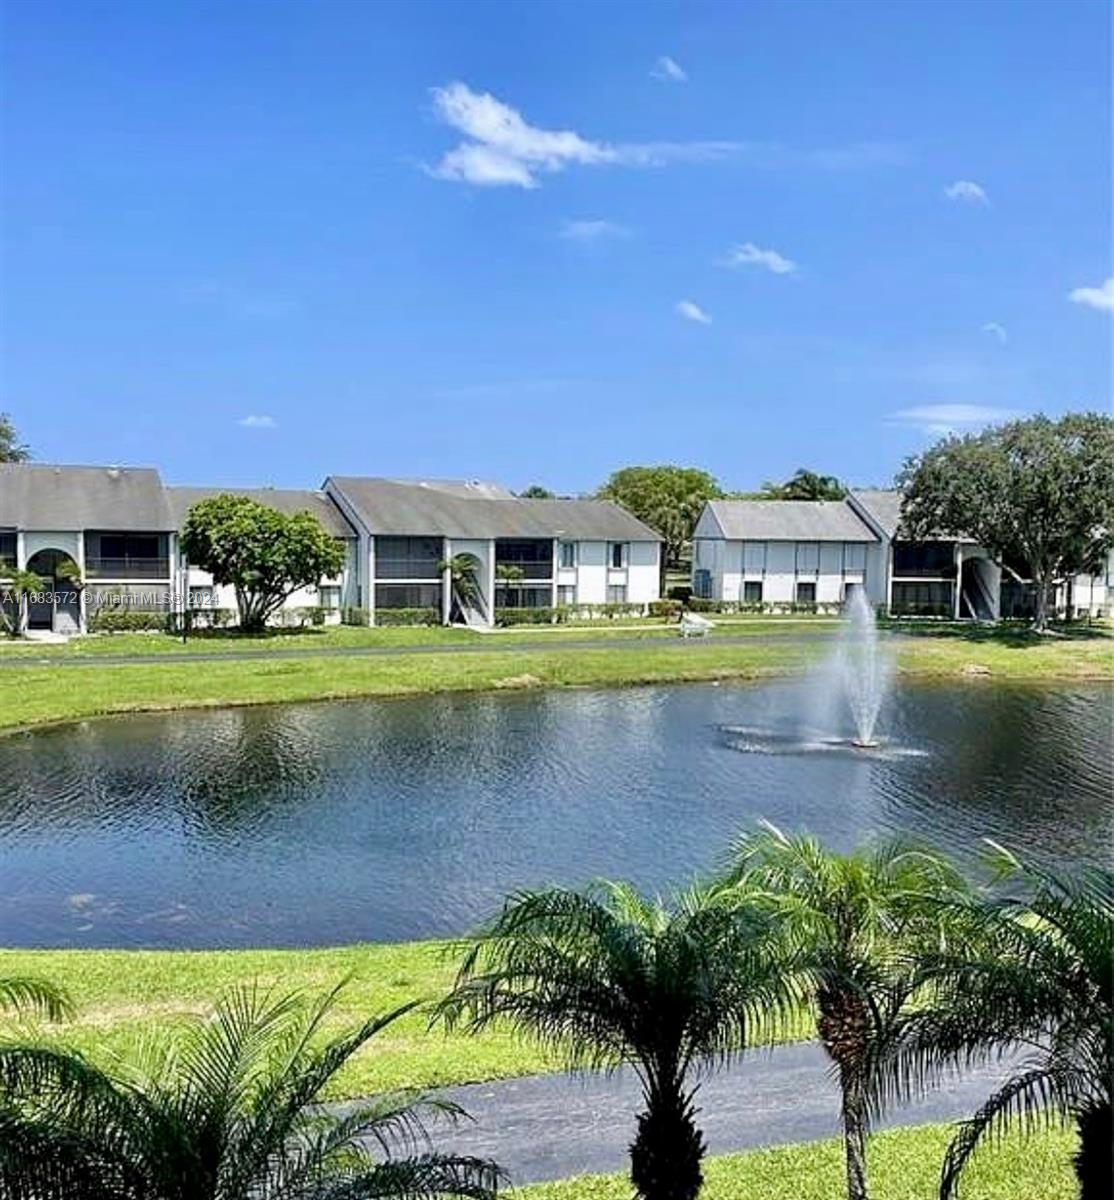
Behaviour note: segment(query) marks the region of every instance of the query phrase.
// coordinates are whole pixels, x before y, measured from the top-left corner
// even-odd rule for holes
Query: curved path
[[[640,1093],[634,1073],[625,1069],[610,1076],[538,1076],[447,1089],[437,1094],[460,1104],[473,1118],[454,1127],[439,1127],[433,1132],[437,1149],[493,1158],[509,1172],[513,1184],[519,1185],[579,1175],[625,1171]],[[699,1122],[711,1153],[718,1154],[825,1138],[838,1134],[838,1093],[828,1073],[828,1061],[818,1043],[799,1043],[751,1053],[743,1062],[706,1076],[698,1092]],[[892,1112],[878,1127],[952,1121],[970,1115],[1009,1073],[1009,1059],[967,1072],[913,1104]]]

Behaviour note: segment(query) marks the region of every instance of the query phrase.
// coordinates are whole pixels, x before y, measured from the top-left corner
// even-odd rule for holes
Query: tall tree
[[[9,414],[0,412],[0,462],[20,462],[30,460],[31,452],[28,446],[19,442],[17,432]]]
[[[541,485],[535,484],[531,484],[519,493],[520,498],[533,499],[555,499],[557,494]]]
[[[775,923],[768,913],[708,890],[683,893],[672,906],[644,898],[627,885],[609,883],[582,892],[558,889],[512,896],[495,922],[476,938],[463,961],[453,992],[438,1006],[441,1019],[476,1030],[497,1022],[529,1035],[566,1057],[570,1068],[609,1069],[623,1063],[632,1065],[641,1082],[644,1107],[631,1148],[631,1176],[637,1195],[645,1200],[694,1200],[700,1190],[705,1142],[695,1122],[693,1071],[702,1060],[721,1060],[738,1053],[754,1038],[758,1022],[768,1034],[777,1018],[795,1010]]]
[[[887,841],[846,854],[830,851],[810,836],[790,837],[768,823],[760,832],[744,837],[735,848],[735,867],[731,879],[744,896],[764,896],[785,921],[788,941],[809,984],[816,1013],[818,1037],[834,1066],[840,1088],[848,1200],[868,1200],[866,1149],[871,1103],[877,1091],[874,1065],[897,1036],[910,1004],[925,982],[918,951],[925,947],[936,949],[948,936],[952,924],[950,903],[968,894],[961,875],[942,858],[898,841]]]
[[[1074,878],[1035,869],[996,847],[996,859],[1004,880],[998,894],[968,904],[966,914],[974,933],[959,947],[939,947],[930,968],[937,983],[922,1005],[909,1014],[895,1052],[886,1058],[886,1073],[897,1096],[916,1092],[948,1070],[997,1056],[1010,1045],[1024,1054],[1015,1072],[960,1129],[945,1156],[940,1195],[945,1200],[953,1196],[965,1167],[978,1146],[1012,1123],[1028,1133],[1038,1122],[1074,1122],[1079,1138],[1074,1164],[1082,1200],[1108,1200],[1114,1192],[1114,874],[1109,869],[1086,872]]]
[[[619,504],[657,531],[665,540],[665,559],[663,565],[676,565],[692,537],[694,527],[705,504],[723,494],[718,482],[711,474],[701,469],[663,465],[627,467],[614,472],[597,493],[597,498],[611,500]]]
[[[764,484],[762,492],[765,498],[791,500],[839,500],[845,497],[847,489],[836,476],[822,475],[800,467],[791,478],[782,484],[768,483]]]
[[[344,564],[345,551],[342,543],[327,532],[310,512],[286,515],[249,497],[223,494],[192,505],[181,533],[181,548],[191,564],[212,574],[215,584],[234,587],[242,631],[255,631],[264,627],[269,617],[298,589],[319,585],[321,579],[338,575]]]
[[[193,1023],[173,1046],[147,1046],[136,1060],[107,1072],[76,1054],[32,1044],[0,1046],[0,1195],[18,1200],[369,1200],[463,1197],[485,1200],[493,1195],[500,1174],[490,1161],[428,1152],[409,1156],[405,1149],[423,1138],[426,1113],[459,1113],[454,1106],[407,1095],[364,1099],[342,1112],[323,1103],[323,1092],[347,1061],[412,1005],[375,1017],[348,1033],[324,1035],[337,991],[311,1003],[297,994],[276,997],[243,987],[223,996],[210,1017]]]
[[[1000,564],[1024,564],[1035,587],[1035,629],[1045,630],[1056,585],[1077,574],[1096,571],[1114,542],[1114,418],[1096,413],[1070,414],[1056,421],[1043,416],[1012,422],[974,435],[947,438],[907,462],[897,480],[904,493],[902,520],[908,537],[929,538],[950,534],[969,537],[984,547]]]

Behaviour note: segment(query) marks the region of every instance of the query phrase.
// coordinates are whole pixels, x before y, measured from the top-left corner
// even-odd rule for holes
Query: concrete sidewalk
[[[496,1159],[517,1185],[579,1175],[625,1171],[641,1096],[634,1072],[624,1069],[610,1076],[538,1076],[447,1089],[437,1094],[462,1105],[473,1119],[433,1130],[436,1149]],[[706,1076],[697,1094],[698,1118],[711,1153],[717,1154],[827,1138],[838,1134],[839,1093],[829,1075],[829,1062],[818,1043],[800,1043],[752,1053],[743,1062]],[[969,1072],[913,1104],[891,1113],[878,1127],[952,1121],[969,1116],[1010,1073],[1009,1059]]]

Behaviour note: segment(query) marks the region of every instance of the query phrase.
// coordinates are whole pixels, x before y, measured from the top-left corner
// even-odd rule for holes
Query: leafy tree
[[[779,484],[769,482],[763,485],[761,496],[770,499],[801,500],[839,500],[844,498],[847,490],[841,481],[835,476],[823,475],[801,468],[785,483]]]
[[[696,1125],[692,1073],[703,1060],[720,1061],[742,1051],[754,1035],[757,1021],[769,1032],[777,1017],[791,1011],[793,1001],[772,917],[753,906],[726,901],[715,891],[690,891],[670,905],[644,898],[628,885],[603,882],[583,892],[561,889],[522,893],[510,898],[493,924],[474,939],[462,962],[454,990],[436,1010],[444,1021],[477,1030],[496,1022],[534,1037],[543,1045],[565,1055],[570,1068],[607,1069],[631,1063],[641,1082],[644,1107],[631,1150],[631,1180],[643,1200],[694,1200],[701,1188],[705,1140]]]
[[[664,466],[633,466],[616,471],[598,491],[597,498],[616,502],[657,531],[666,542],[663,566],[677,564],[691,539],[695,525],[705,504],[723,495],[717,479],[702,469]]]
[[[0,622],[10,637],[17,637],[22,633],[26,619],[28,596],[43,591],[46,585],[38,574],[25,570],[16,570],[6,577],[0,587]]]
[[[337,990],[310,1004],[296,993],[277,998],[244,987],[222,997],[211,1018],[194,1023],[175,1044],[148,1048],[136,1061],[114,1073],[99,1069],[75,1053],[32,1045],[0,1046],[0,1193],[15,1200],[283,1200],[420,1200],[424,1197],[470,1197],[482,1200],[493,1195],[500,1173],[489,1161],[431,1152],[399,1155],[423,1138],[425,1113],[459,1114],[454,1106],[404,1095],[363,1100],[341,1111],[322,1103],[323,1092],[345,1062],[412,1005],[373,1018],[355,1030],[324,1040],[323,1033]]]
[[[479,580],[480,560],[476,555],[469,553],[461,553],[439,563],[438,570],[449,574],[452,597],[451,620],[463,619],[468,610],[479,610],[482,603],[482,592]]]
[[[949,935],[951,901],[967,894],[962,878],[944,859],[894,840],[844,855],[828,850],[811,836],[790,837],[766,822],[760,832],[743,838],[736,846],[733,881],[745,895],[764,895],[786,922],[788,938],[812,990],[819,1038],[836,1070],[840,1091],[848,1200],[868,1200],[866,1146],[871,1101],[877,1091],[874,1064],[896,1038],[913,997],[926,982],[917,952],[924,947],[935,949]]]
[[[1056,585],[1079,572],[1095,572],[1114,539],[1114,419],[1101,414],[1070,414],[1055,422],[1044,416],[1013,422],[977,434],[947,438],[905,464],[898,481],[904,491],[903,527],[914,538],[936,538],[943,532],[973,538],[1000,563],[1024,563],[1036,589],[1035,629],[1045,630]]]
[[[344,544],[325,531],[314,515],[303,511],[289,516],[248,497],[224,494],[195,503],[190,510],[180,536],[182,549],[191,564],[212,574],[215,584],[233,586],[242,630],[258,631],[292,594],[304,587],[317,586],[322,578],[338,575],[344,565]]]
[[[31,452],[29,447],[19,442],[17,432],[9,414],[0,412],[0,462],[22,462],[31,459]]]
[[[535,484],[531,484],[518,494],[521,498],[532,499],[555,499],[557,494],[541,485]]]
[[[942,947],[929,965],[938,981],[932,1002],[908,1015],[896,1051],[887,1057],[888,1082],[897,1096],[919,1091],[949,1069],[996,1056],[1009,1045],[1028,1053],[1016,1072],[957,1133],[944,1160],[940,1195],[945,1200],[954,1195],[964,1168],[979,1144],[1012,1122],[1029,1131],[1039,1122],[1073,1121],[1080,1137],[1074,1164],[1082,1200],[1108,1200],[1114,1193],[1114,1115],[1114,873],[1107,869],[1065,879],[1024,864],[998,847],[994,848],[1005,886],[996,895],[968,903],[965,913],[974,934],[960,947]]]

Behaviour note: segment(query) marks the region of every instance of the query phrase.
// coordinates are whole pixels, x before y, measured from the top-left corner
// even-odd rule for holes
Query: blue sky
[[[450,2],[42,0],[8,6],[4,50],[4,316],[1,400],[42,460],[157,464],[173,482],[311,485],[330,473],[467,476],[585,491],[623,464],[669,461],[704,466],[738,489],[808,466],[861,483],[887,482],[904,457],[947,427],[966,429],[1004,414],[1111,405],[1111,5],[1087,0],[947,2]]]

